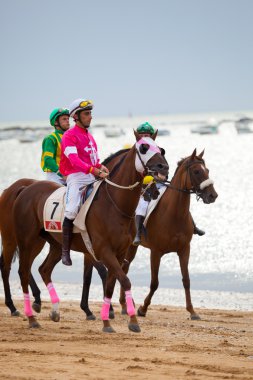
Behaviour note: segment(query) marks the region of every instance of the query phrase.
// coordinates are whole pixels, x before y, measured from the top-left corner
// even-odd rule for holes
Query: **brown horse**
[[[115,331],[110,327],[109,316],[109,307],[115,283],[117,278],[126,293],[127,312],[130,317],[129,329],[135,332],[140,331],[131,294],[131,283],[121,267],[124,258],[131,241],[130,226],[141,193],[141,181],[143,172],[159,173],[165,177],[168,173],[168,166],[165,159],[161,154],[156,144],[149,138],[140,139],[139,135],[135,133],[137,142],[118,165],[111,172],[111,179],[116,183],[127,188],[132,184],[138,182],[137,186],[130,191],[126,189],[119,189],[104,182],[100,187],[97,197],[92,204],[87,217],[86,224],[97,259],[102,262],[108,269],[106,284],[105,300],[101,312],[103,323],[103,331],[108,332]],[[21,192],[14,203],[13,214],[16,238],[20,254],[19,272],[24,296],[25,313],[28,318],[30,327],[38,327],[39,325],[33,315],[30,303],[28,288],[31,267],[34,260],[41,250],[46,240],[50,241],[50,253],[57,261],[62,239],[61,233],[46,233],[43,228],[43,211],[46,200],[53,191],[58,188],[57,184],[45,181],[41,181],[30,185]],[[45,260],[40,269],[43,280],[48,287],[53,305],[53,311],[57,319],[59,300],[51,281],[51,270]],[[72,250],[88,253],[80,234],[74,234],[71,247]]]
[[[194,194],[206,204],[214,203],[218,195],[214,189],[213,182],[209,178],[209,171],[206,167],[203,157],[204,151],[197,156],[195,148],[191,156],[183,159],[179,162],[176,170],[171,182],[158,204],[156,208],[151,214],[146,227],[146,234],[142,234],[142,240],[141,245],[151,250],[151,276],[150,291],[144,301],[143,305],[138,308],[138,316],[145,316],[151,301],[153,295],[157,289],[159,284],[158,276],[161,258],[165,253],[174,252],[178,254],[182,276],[182,280],[185,291],[186,303],[186,309],[190,314],[191,319],[201,319],[194,310],[191,300],[190,287],[190,280],[188,268],[190,253],[190,244],[193,233],[193,227],[192,218],[190,212],[190,195]],[[123,270],[127,274],[130,264],[136,255],[137,247],[130,246],[124,261]],[[122,306],[122,313],[124,314],[126,309],[125,298],[121,290],[120,302]]]
[[[14,203],[19,194],[28,186],[38,181],[34,179],[23,178],[14,183],[1,194],[0,201],[0,229],[2,241],[2,248],[0,260],[0,266],[3,282],[6,306],[10,309],[11,316],[20,316],[20,312],[16,308],[13,302],[10,289],[9,278],[12,263],[18,255],[17,245],[14,228],[14,223],[12,213]],[[107,270],[101,262],[95,262],[91,263],[88,255],[84,255],[83,290],[80,306],[85,313],[88,320],[93,320],[95,317],[89,308],[88,303],[88,296],[91,279],[92,270],[94,265],[102,281],[104,290],[105,292],[105,283],[107,274]],[[33,310],[39,313],[41,310],[41,292],[36,283],[31,272],[29,283],[34,299],[32,306]],[[55,250],[53,251],[54,255],[49,254],[46,259],[49,266],[52,262],[53,268],[61,258],[61,248],[59,245],[58,256],[58,261],[56,259]],[[109,315],[110,319],[114,319],[114,312],[111,304]],[[44,233],[44,245],[47,240],[50,245],[50,236]],[[55,247],[55,242],[53,239],[52,243]],[[43,237],[42,232],[41,235]]]
[[[209,177],[209,171],[206,167],[203,158],[204,152],[197,156],[194,149],[192,155],[180,161],[170,185],[160,200],[157,206],[149,218],[146,229],[146,234],[142,234],[142,240],[141,245],[151,250],[151,277],[150,292],[144,301],[144,305],[139,307],[138,312],[138,316],[145,316],[152,297],[159,284],[158,276],[161,257],[165,254],[171,252],[177,252],[179,258],[183,285],[185,290],[186,302],[186,308],[190,313],[192,320],[201,318],[196,313],[192,305],[190,291],[190,281],[188,267],[190,252],[190,244],[193,233],[193,227],[192,218],[189,210],[190,206],[190,195],[194,194],[206,204],[214,203],[218,196]],[[131,245],[124,260],[123,269],[127,274],[130,264],[135,257],[138,247]],[[121,290],[120,302],[122,307],[122,314],[126,314],[126,307],[124,294]],[[86,295],[87,309],[88,307],[88,295],[90,283],[86,281],[83,285],[83,291]],[[87,278],[91,278],[92,270],[92,263],[87,261],[85,271],[86,269]],[[134,237],[135,231],[134,223],[132,223],[132,237]]]

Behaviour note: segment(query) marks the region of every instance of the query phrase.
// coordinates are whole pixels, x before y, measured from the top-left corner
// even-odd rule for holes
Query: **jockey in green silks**
[[[137,206],[135,213],[136,235],[134,240],[132,244],[136,246],[140,245],[141,243],[141,236],[143,228],[143,224],[147,213],[148,206],[150,201],[148,200],[142,195]],[[138,134],[142,137],[151,137],[155,132],[155,131],[152,125],[147,122],[141,124],[137,129]],[[204,235],[205,231],[200,230],[196,225],[192,217],[192,220],[194,228],[194,234],[198,234],[200,236]],[[154,183],[154,178],[151,176],[146,176],[143,180],[143,185],[145,186],[151,182],[153,181]],[[156,185],[158,189],[164,185],[161,183],[157,183]]]
[[[69,129],[70,124],[69,121],[69,110],[65,108],[55,108],[50,115],[50,124],[56,129],[52,133],[45,137],[43,141],[42,146],[41,167],[44,172],[46,172],[46,179],[50,181],[56,182],[63,185],[65,184],[65,180],[59,170],[59,166],[61,153],[61,140],[64,132]]]

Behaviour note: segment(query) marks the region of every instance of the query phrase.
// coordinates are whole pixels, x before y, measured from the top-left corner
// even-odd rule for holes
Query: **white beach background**
[[[216,113],[218,114],[170,115],[97,119],[95,114],[91,130],[97,142],[102,160],[112,153],[134,143],[133,131],[141,122],[148,121],[159,129],[168,129],[171,135],[157,137],[158,144],[166,149],[166,157],[170,165],[170,178],[172,177],[177,163],[180,159],[191,154],[195,147],[199,153],[205,148],[204,157],[216,190],[219,196],[214,204],[206,205],[201,201],[197,202],[195,196],[191,197],[191,211],[197,225],[206,231],[206,235],[202,237],[194,236],[191,245],[190,271],[193,306],[198,307],[243,310],[253,310],[253,216],[253,179],[252,160],[253,134],[238,135],[231,120],[220,125],[218,134],[210,135],[191,134],[191,129],[201,121],[207,120],[211,117],[220,120],[237,119],[238,113]],[[40,179],[45,179],[40,167],[41,139],[31,143],[21,143],[17,138],[0,141],[0,191],[7,187],[17,179],[26,177]],[[185,302],[178,259],[174,252],[163,256],[160,271],[160,285],[151,302],[157,304],[183,306]],[[78,252],[72,252],[73,265],[70,269],[58,263],[52,276],[60,297],[64,300],[79,300],[81,295],[83,264],[83,255]],[[150,279],[149,250],[140,247],[129,274],[132,284],[132,290],[136,303],[141,303],[148,291]],[[47,291],[38,273],[37,269],[47,254],[47,245],[34,262],[32,271],[42,291],[42,299],[49,300]],[[17,271],[19,263],[14,263],[11,274],[11,289],[14,297],[21,298],[22,292]],[[91,300],[102,300],[102,288],[100,280],[94,270],[90,296]],[[4,123],[0,124],[0,128],[13,125],[26,126],[48,126],[47,121]],[[126,134],[116,138],[106,138],[103,131],[107,128],[122,128]],[[118,302],[119,289],[117,285],[113,301]],[[0,297],[4,295],[2,281],[0,281]],[[95,127],[99,124],[106,124],[107,127]],[[247,112],[247,116],[253,116],[253,112]]]

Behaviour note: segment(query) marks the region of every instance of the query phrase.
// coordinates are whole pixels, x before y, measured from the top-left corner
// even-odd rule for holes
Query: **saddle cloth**
[[[44,228],[46,231],[53,232],[62,232],[62,226],[64,218],[64,212],[66,203],[65,199],[66,193],[66,187],[62,186],[53,192],[48,198],[45,203],[44,210],[43,209]],[[95,195],[102,181],[98,181],[94,183],[93,189],[91,193],[80,209],[79,212],[74,221],[73,233],[81,233],[83,239],[87,249],[97,261],[95,254],[93,250],[89,235],[85,225],[86,216]]]
[[[167,187],[166,186],[162,186],[159,190],[160,193],[157,199],[153,200],[150,201],[148,207],[147,212],[143,225],[146,227],[148,220],[151,214],[154,210],[158,204],[161,198],[167,189]]]

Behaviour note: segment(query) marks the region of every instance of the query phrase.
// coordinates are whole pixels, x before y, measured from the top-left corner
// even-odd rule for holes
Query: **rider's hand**
[[[106,167],[107,171],[103,170],[103,167],[99,168],[101,169],[95,168],[94,173],[97,176],[101,178],[106,178],[109,174],[109,172],[107,168]]]
[[[109,175],[109,171],[107,167],[103,165],[102,164],[100,169],[104,172],[108,173]]]

